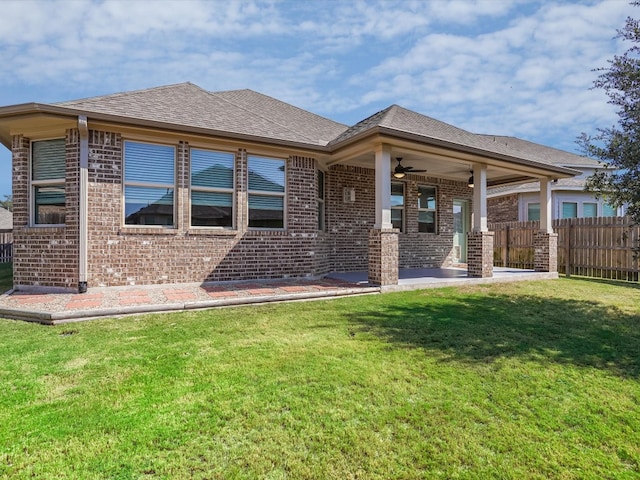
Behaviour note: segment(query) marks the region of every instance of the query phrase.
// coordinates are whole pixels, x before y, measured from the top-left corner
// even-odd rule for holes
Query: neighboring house
[[[597,160],[516,138],[503,136],[486,136],[515,150],[535,156],[548,163],[578,170],[580,174],[572,178],[559,179],[551,184],[552,214],[553,219],[584,217],[620,216],[624,215],[624,208],[615,209],[585,190],[586,179],[602,166]],[[501,186],[489,188],[487,193],[488,203],[488,222],[531,221],[540,219],[540,182],[528,182],[522,184]]]
[[[11,212],[4,208],[0,206],[0,230],[11,230],[13,227],[13,216]]]
[[[14,287],[23,290],[44,286],[84,291],[87,287],[314,276],[321,276],[333,271],[368,271],[370,282],[385,285],[397,283],[399,268],[443,267],[466,261],[470,277],[492,276],[492,232],[487,232],[486,187],[526,179],[564,179],[578,173],[570,168],[545,163],[545,159],[394,105],[350,127],[249,90],[210,92],[188,83],[53,104],[33,103],[0,107],[0,142],[12,151],[14,226]],[[554,239],[549,222],[543,222],[537,240],[542,246],[537,269],[555,272]],[[475,176],[475,188],[468,187],[470,172]]]

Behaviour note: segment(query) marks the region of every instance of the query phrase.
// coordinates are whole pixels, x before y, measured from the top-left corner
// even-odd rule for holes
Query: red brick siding
[[[487,201],[487,217],[489,223],[496,223],[503,222],[518,221],[519,210],[518,201],[518,195],[516,194],[505,195],[505,196],[490,198]]]
[[[185,141],[177,145],[176,229],[159,229],[140,227],[122,227],[122,139],[117,135],[93,131],[89,147],[91,155],[100,155],[99,165],[89,172],[90,194],[89,217],[100,221],[90,223],[89,242],[89,286],[193,282],[318,275],[327,271],[319,269],[316,252],[318,240],[316,209],[316,166],[313,158],[292,157],[287,160],[287,231],[259,231],[247,230],[246,151],[240,148],[236,155],[236,230],[189,229],[189,145]]]
[[[448,266],[452,264],[451,256],[453,243],[453,199],[471,199],[472,190],[468,188],[466,182],[459,182],[431,177],[422,177],[410,175],[399,181],[405,183],[405,230],[398,235],[399,261],[400,268],[416,268]],[[369,234],[375,223],[375,170],[351,166],[335,165],[328,171],[327,225],[331,258],[331,270],[342,271],[368,270],[368,256]],[[437,234],[418,233],[418,210],[417,203],[418,185],[436,186],[437,192]],[[343,202],[343,188],[355,188],[355,202]]]
[[[29,213],[30,192],[29,185],[30,139],[18,135],[13,137],[12,148],[13,163],[14,239],[13,257],[14,285],[17,289],[28,286],[45,286],[72,289],[78,288],[78,236],[79,154],[78,131],[74,129],[66,131],[66,175],[65,192],[66,198],[65,215],[66,219],[64,227],[46,227],[30,226]]]

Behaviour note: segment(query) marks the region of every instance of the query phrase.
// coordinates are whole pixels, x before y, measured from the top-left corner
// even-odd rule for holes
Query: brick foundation
[[[534,233],[534,269],[538,272],[557,272],[558,270],[557,266],[558,252],[557,248],[558,244],[558,234],[554,233],[548,233],[540,231]]]
[[[468,249],[467,256],[468,276],[476,278],[484,278],[493,276],[493,254],[494,232],[468,232]]]
[[[382,286],[387,285],[397,285],[398,281],[398,229],[372,229],[369,233],[368,277],[369,283]]]

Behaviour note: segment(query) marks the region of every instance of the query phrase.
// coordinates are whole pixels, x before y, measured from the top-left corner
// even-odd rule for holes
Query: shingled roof
[[[591,158],[540,144],[521,139],[516,137],[506,136],[482,135],[498,143],[502,143],[508,147],[520,152],[528,153],[535,156],[548,163],[561,166],[570,167],[591,167],[593,168],[602,167],[599,161]]]
[[[191,83],[178,84],[58,103],[54,105],[85,111],[164,123],[256,137],[261,137],[305,144],[324,145],[348,128],[347,126],[304,110],[268,96],[249,90],[241,90],[217,92],[209,92]]]
[[[13,227],[13,213],[4,208],[0,207],[0,230],[8,229],[12,229]]]
[[[521,142],[531,145],[515,148],[521,145],[512,137],[504,137],[476,134],[470,132],[446,123],[396,105],[392,105],[349,128],[329,144],[331,146],[346,142],[371,132],[382,129],[388,132],[396,132],[400,135],[414,135],[446,144],[452,148],[465,147],[479,151],[489,152],[509,157],[560,166],[553,155],[549,154],[548,150],[562,151],[524,141]],[[513,138],[513,142],[501,141],[497,139]],[[568,155],[574,157],[582,157],[564,152]],[[540,148],[532,148],[533,144]]]

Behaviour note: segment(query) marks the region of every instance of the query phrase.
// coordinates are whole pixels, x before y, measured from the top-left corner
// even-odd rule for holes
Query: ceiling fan
[[[395,157],[398,163],[394,170],[393,175],[396,178],[402,178],[408,173],[420,173],[425,172],[428,170],[420,169],[415,169],[411,166],[405,166],[401,165],[402,157]]]

